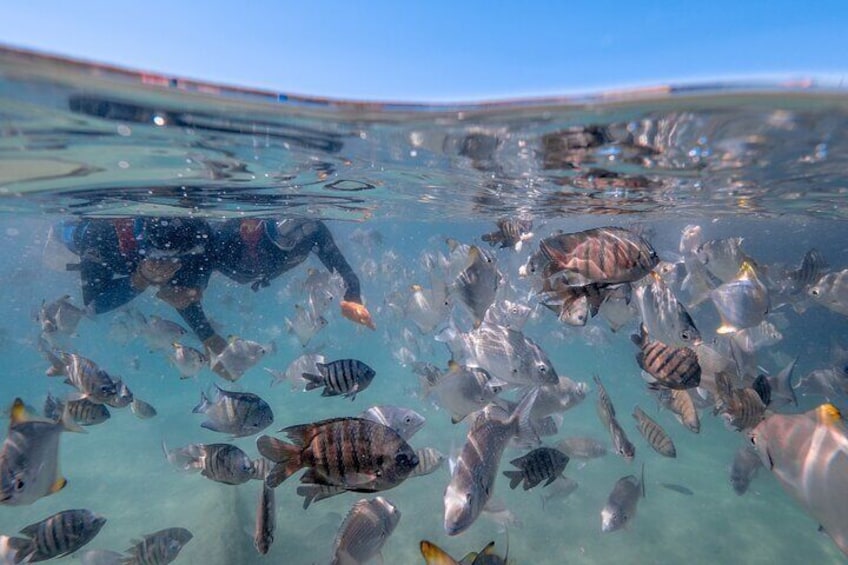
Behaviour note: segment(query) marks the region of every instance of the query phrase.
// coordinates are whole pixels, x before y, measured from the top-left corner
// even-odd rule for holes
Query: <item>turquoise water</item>
[[[301,289],[308,267],[322,268],[315,258],[256,293],[214,275],[203,300],[208,315],[228,333],[277,347],[234,386],[261,395],[274,409],[275,422],[267,431],[336,416],[354,416],[373,404],[394,404],[417,409],[428,421],[409,443],[416,448],[432,446],[446,454],[462,446],[467,429],[418,393],[418,381],[400,347],[444,369],[450,357],[445,345],[418,331],[401,310],[412,284],[430,285],[425,254],[448,254],[447,238],[478,245],[502,215],[533,217],[535,237],[521,249],[494,252],[511,299],[533,304],[530,281],[518,278],[518,269],[548,234],[607,225],[625,226],[644,233],[663,260],[677,258],[680,233],[687,224],[701,224],[706,240],[742,235],[746,251],[761,264],[797,266],[807,249],[819,248],[835,272],[848,265],[845,193],[847,96],[840,90],[765,85],[694,90],[668,89],[619,95],[462,107],[350,105],[228,89],[0,51],[0,242],[0,278],[7,296],[0,306],[0,343],[5,369],[0,385],[0,405],[9,406],[16,395],[38,408],[47,394],[66,395],[71,388],[43,375],[48,364],[36,348],[39,326],[33,319],[41,304],[68,293],[80,305],[79,276],[45,266],[43,252],[50,225],[71,216],[190,215],[211,219],[249,215],[294,215],[324,218],[362,283],[363,296],[378,326],[375,333],[343,319],[334,305],[325,315],[330,323],[309,345],[331,359],[356,356],[377,370],[373,384],[352,402],[270,385],[266,368],[283,371],[303,350],[284,324],[305,297]],[[838,562],[845,557],[763,469],[744,496],[734,494],[727,472],[736,448],[746,440],[704,409],[700,435],[687,432],[647,394],[633,355],[634,320],[614,334],[599,317],[580,329],[566,326],[537,306],[523,331],[544,348],[558,373],[587,383],[600,374],[638,451],[632,464],[612,454],[585,464],[570,461],[565,473],[581,485],[568,499],[541,506],[540,489],[510,491],[501,477],[494,492],[523,523],[504,532],[483,516],[464,534],[451,539],[444,534],[442,497],[450,476],[446,468],[383,493],[403,515],[383,549],[385,563],[422,563],[417,542],[428,538],[458,557],[493,540],[517,563],[759,563]],[[259,556],[253,548],[253,519],[261,483],[228,486],[173,469],[161,448],[229,440],[199,426],[203,418],[190,412],[217,377],[206,370],[195,380],[181,380],[165,354],[117,332],[118,312],[83,320],[66,346],[125,379],[135,394],[157,408],[157,417],[140,421],[127,410],[113,410],[110,421],[61,438],[60,464],[69,486],[26,507],[0,507],[0,533],[8,534],[66,508],[88,508],[107,517],[107,525],[86,548],[124,550],[134,537],[177,525],[195,534],[178,559],[179,563],[327,563],[339,520],[362,495],[350,492],[303,509],[292,479],[277,488],[277,533],[269,555]],[[768,315],[784,334],[780,343],[758,350],[757,363],[774,374],[798,354],[797,376],[834,365],[833,346],[848,342],[844,316],[813,304],[801,314],[787,306]],[[637,471],[645,463],[647,496],[627,530],[602,535],[599,514],[616,479]],[[637,402],[666,429],[677,445],[678,459],[662,459],[639,437],[628,413]],[[564,413],[559,436],[587,435],[609,443],[595,412],[593,390],[582,404]],[[705,339],[714,340],[719,318],[709,301],[690,311]],[[142,313],[178,318],[149,292],[131,304]],[[256,458],[254,436],[232,442]],[[659,486],[661,482],[681,484],[695,493],[689,497]],[[819,404],[822,396],[802,396],[799,411]],[[457,303],[453,315],[465,330],[469,320]],[[509,448],[500,469],[523,452]],[[381,234],[380,240],[361,240],[363,229]],[[580,135],[596,141],[564,149]],[[829,399],[848,410],[844,396]]]

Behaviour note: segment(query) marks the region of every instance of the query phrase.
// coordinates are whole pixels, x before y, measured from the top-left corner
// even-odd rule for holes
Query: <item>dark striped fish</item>
[[[615,409],[609,396],[598,375],[593,375],[593,380],[597,387],[597,392],[598,398],[596,404],[597,413],[602,423],[607,428],[611,419],[615,417]]]
[[[125,551],[129,556],[122,561],[122,565],[165,565],[175,560],[184,546],[193,538],[193,534],[188,530],[180,527],[174,527],[161,530],[145,536],[133,546]]]
[[[540,253],[536,259],[544,277],[554,276],[573,286],[583,286],[594,283],[610,284],[636,281],[648,274],[659,261],[657,254],[650,244],[640,236],[627,229],[616,227],[602,227],[574,233],[560,234],[543,239],[540,243]]]
[[[124,408],[132,403],[134,396],[128,386],[119,378],[114,380],[116,390],[116,394],[105,401],[105,404],[114,408]]]
[[[491,246],[500,245],[500,248],[513,248],[517,251],[520,251],[524,241],[532,238],[532,220],[502,218],[497,221],[498,230],[494,232],[482,235],[481,239],[486,242]]]
[[[382,547],[397,525],[401,517],[400,511],[388,500],[379,496],[370,500],[362,499],[355,503],[343,521],[334,541],[333,554],[330,565],[349,565],[368,562],[379,554]]]
[[[201,402],[193,409],[193,413],[204,414],[208,419],[201,423],[201,427],[217,432],[230,434],[234,437],[242,437],[256,434],[268,427],[273,421],[273,414],[269,405],[257,395],[245,392],[228,391],[216,386],[216,392],[214,402],[209,399],[205,394],[201,392]]]
[[[658,453],[666,457],[676,458],[676,449],[671,439],[658,423],[649,417],[640,407],[636,406],[632,414],[637,423],[637,428],[650,446]]]
[[[59,512],[39,522],[29,525],[22,529],[20,533],[30,539],[16,538],[11,538],[12,547],[17,550],[15,563],[28,563],[42,561],[68,555],[78,550],[92,540],[99,532],[107,520],[84,508]]]
[[[267,486],[263,480],[261,493],[257,507],[254,537],[254,545],[258,552],[263,555],[267,554],[274,540],[274,534],[276,522],[276,515],[275,496],[274,489]]]
[[[355,399],[357,393],[367,388],[375,376],[375,371],[364,362],[354,359],[342,359],[327,363],[316,363],[320,374],[303,373],[302,377],[308,381],[305,387],[307,391],[323,386],[322,396],[333,396],[342,395],[347,398]]]
[[[334,418],[313,423],[288,427],[282,430],[294,443],[288,443],[269,436],[262,436],[257,439],[257,446],[261,455],[277,463],[265,479],[268,486],[275,487],[302,468],[309,468],[301,478],[301,482],[343,487],[347,490],[362,492],[374,492],[384,490],[400,484],[419,463],[418,457],[407,443],[391,428],[369,420],[357,418]]]
[[[641,326],[639,335],[633,335],[632,340],[640,349],[636,356],[636,360],[640,367],[657,380],[647,385],[652,389],[664,388],[679,389],[695,388],[700,384],[701,374],[701,369],[696,352],[689,347],[678,347],[649,339],[644,327]]]
[[[687,390],[666,389],[660,389],[655,391],[658,399],[661,405],[672,412],[680,423],[694,433],[699,433],[700,429],[700,419],[691,396]]]
[[[524,456],[514,459],[510,463],[518,468],[518,471],[511,470],[502,472],[510,481],[510,488],[514,490],[523,479],[523,490],[528,490],[538,485],[543,480],[547,480],[543,486],[548,486],[562,474],[569,460],[568,456],[556,449],[547,447],[539,447]]]
[[[258,478],[254,464],[249,458],[246,453],[236,446],[228,444],[190,444],[185,447],[172,450],[167,450],[163,444],[166,457],[171,464],[185,471],[200,471],[201,475],[214,481],[232,485],[241,484],[251,479]]]
[[[68,412],[75,422],[83,426],[87,426],[99,424],[104,422],[110,418],[110,413],[108,409],[105,405],[95,403],[85,398],[63,402],[57,399],[48,393],[43,410],[45,417],[52,420],[56,421],[60,420],[64,411],[66,406]]]
[[[799,268],[789,273],[789,277],[791,284],[790,294],[798,294],[817,283],[822,276],[827,270],[829,266],[823,255],[817,249],[813,248],[807,252],[803,258]]]
[[[416,450],[416,454],[419,460],[418,464],[409,475],[410,478],[414,477],[427,475],[432,473],[439,469],[444,464],[445,456],[440,451],[432,447],[427,447]]]

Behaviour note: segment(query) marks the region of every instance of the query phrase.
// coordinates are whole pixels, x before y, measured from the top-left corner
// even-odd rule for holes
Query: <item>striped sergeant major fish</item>
[[[316,363],[320,375],[303,373],[303,378],[307,380],[305,390],[310,390],[324,386],[322,396],[334,396],[341,395],[354,401],[357,394],[369,386],[375,375],[375,371],[369,366],[363,362],[355,359],[341,359],[327,363]]]
[[[105,518],[85,509],[73,509],[56,513],[41,521],[27,526],[20,531],[26,538],[9,537],[9,545],[16,551],[14,563],[29,563],[62,557],[75,552],[88,543],[97,535],[106,522]]]
[[[658,453],[666,457],[676,458],[676,450],[673,441],[658,423],[652,419],[637,405],[632,414],[637,424],[637,428],[648,444]]]

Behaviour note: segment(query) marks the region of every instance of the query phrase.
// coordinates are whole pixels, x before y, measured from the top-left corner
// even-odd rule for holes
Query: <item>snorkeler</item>
[[[215,269],[240,284],[250,284],[254,291],[268,286],[272,280],[302,263],[314,252],[329,271],[338,273],[344,282],[345,292],[341,305],[341,312],[346,318],[375,330],[370,313],[362,303],[359,280],[335,243],[329,230],[322,221],[307,219],[284,219],[280,220],[251,218],[228,220],[214,230]]]

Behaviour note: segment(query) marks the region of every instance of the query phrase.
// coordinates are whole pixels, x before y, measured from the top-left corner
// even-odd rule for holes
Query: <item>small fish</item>
[[[432,289],[426,289],[419,285],[413,285],[410,289],[410,294],[404,306],[404,315],[413,322],[422,334],[429,334],[447,318],[450,305],[447,296],[447,288],[444,281],[434,279]]]
[[[165,565],[175,560],[184,546],[194,537],[189,530],[179,527],[171,527],[144,536],[125,552],[129,555],[120,562],[126,565]]]
[[[532,227],[532,220],[526,219],[522,219],[502,218],[497,221],[497,231],[482,235],[481,239],[493,247],[499,244],[501,249],[506,248],[512,248],[520,252],[524,242],[533,238]]]
[[[602,532],[606,533],[615,531],[624,527],[635,517],[638,503],[640,497],[645,498],[644,466],[643,462],[641,479],[637,479],[634,475],[625,476],[618,480],[609,496],[606,504],[601,512]]]
[[[632,461],[635,456],[635,447],[629,439],[616,418],[612,417],[609,424],[609,430],[614,450],[618,454],[628,462]]]
[[[41,521],[28,525],[19,532],[29,539],[14,538],[13,546],[18,550],[14,563],[29,563],[62,557],[75,552],[91,541],[95,537],[106,522],[106,519],[88,510],[80,509],[74,509],[56,513]]]
[[[654,391],[661,405],[672,412],[681,424],[694,433],[699,433],[700,429],[700,419],[691,396],[687,390],[666,389],[660,389]]]
[[[489,255],[477,246],[471,246],[468,253],[468,263],[464,270],[458,275],[456,280],[451,287],[451,292],[457,295],[462,303],[467,307],[473,316],[475,328],[479,327],[482,322],[486,312],[493,303],[502,277],[497,268],[495,258]]]
[[[134,397],[130,406],[133,413],[135,415],[140,419],[149,419],[156,416],[157,412],[153,406],[137,397]]]
[[[273,423],[273,414],[269,405],[257,395],[245,392],[227,391],[215,385],[215,398],[213,403],[204,393],[201,393],[201,402],[193,409],[193,413],[204,414],[207,418],[200,426],[216,432],[231,434],[233,438],[249,436],[260,432]]]
[[[459,561],[455,560],[443,550],[431,542],[423,539],[420,543],[420,551],[425,560],[426,565],[506,565],[508,562],[508,555],[502,558],[494,552],[495,541],[490,542],[479,552],[471,552]]]
[[[798,294],[804,292],[817,283],[825,273],[829,267],[828,263],[822,254],[817,249],[811,248],[804,256],[798,269],[794,270],[789,273],[789,278],[791,285],[790,294]]]
[[[768,289],[760,280],[753,264],[744,260],[736,277],[720,286],[710,293],[710,297],[719,313],[722,322],[716,332],[722,335],[735,333],[742,329],[755,327],[763,322],[770,309],[770,303]]]
[[[636,355],[636,360],[640,367],[656,380],[648,385],[651,389],[662,388],[682,389],[695,388],[700,384],[701,370],[697,354],[694,350],[688,347],[679,347],[663,343],[649,338],[644,325],[641,325],[639,334],[631,336],[632,341],[640,348],[640,352]]]
[[[48,419],[56,421],[60,420],[67,405],[67,410],[75,422],[83,426],[97,425],[104,422],[110,418],[111,414],[105,405],[94,403],[85,398],[63,402],[55,398],[49,392],[45,402],[43,412]]]
[[[263,555],[267,554],[274,540],[274,534],[276,523],[276,515],[275,496],[274,489],[267,486],[263,480],[261,492],[257,507],[254,536],[254,545],[258,552]]]
[[[244,373],[255,365],[266,354],[275,352],[273,344],[269,345],[263,345],[257,342],[243,339],[236,337],[230,337],[228,344],[220,353],[210,357],[210,366],[213,370],[220,364],[228,373],[233,381],[238,380]]]
[[[603,457],[607,455],[608,451],[605,445],[595,439],[587,437],[570,437],[560,440],[555,446],[556,448],[573,459],[579,459],[586,460]]]
[[[403,439],[407,441],[418,431],[424,426],[426,419],[418,413],[412,409],[386,405],[374,406],[367,409],[358,416],[361,418],[368,419],[384,425],[394,429]]]
[[[151,349],[154,350],[167,351],[172,349],[172,344],[177,341],[188,333],[186,329],[179,324],[170,320],[154,315],[147,317],[145,322],[141,329],[141,334]]]
[[[766,407],[757,391],[751,388],[733,388],[731,382],[732,377],[725,373],[717,373],[716,378],[716,385],[718,397],[714,413],[721,414],[727,426],[738,431],[746,430],[754,427],[763,419]]]
[[[342,523],[333,544],[333,556],[331,560],[331,565],[340,565],[364,563],[380,555],[381,549],[400,521],[401,513],[390,501],[379,496],[373,499],[361,499],[354,504]]]
[[[0,449],[0,504],[14,506],[31,504],[37,500],[60,490],[68,483],[59,470],[58,458],[59,438],[63,431],[84,431],[74,423],[66,409],[60,422],[37,419],[27,414],[23,402],[20,398],[16,398],[11,409],[11,419],[7,436]]]
[[[320,314],[316,315],[313,309],[309,308],[305,308],[298,304],[294,304],[295,314],[293,319],[286,318],[285,320],[288,332],[295,335],[302,347],[306,347],[315,335],[322,330],[328,325],[328,321]]]
[[[695,254],[699,260],[712,275],[724,283],[731,281],[736,275],[744,262],[751,259],[742,249],[743,237],[734,237],[720,240],[708,240],[697,247]]]
[[[448,371],[439,377],[438,381],[432,385],[423,387],[425,397],[434,392],[439,403],[451,416],[452,423],[457,423],[463,420],[470,414],[495,401],[498,393],[504,388],[484,369],[462,365],[450,360]]]
[[[208,366],[209,360],[207,356],[202,352],[192,347],[173,342],[172,344],[173,350],[172,354],[170,358],[173,364],[179,370],[181,379],[186,379],[194,377],[206,366]]]
[[[418,464],[410,474],[408,478],[422,476],[430,474],[441,468],[445,460],[445,456],[438,449],[431,447],[417,449],[415,453],[419,460]]]
[[[674,444],[671,439],[658,423],[652,419],[640,408],[636,406],[632,414],[637,423],[637,428],[648,444],[658,453],[663,456],[672,458],[676,458],[676,450]]]
[[[511,329],[521,331],[534,310],[528,305],[506,300],[497,300],[486,312],[483,322],[486,324],[497,325]]]
[[[603,385],[598,375],[593,375],[593,381],[595,382],[597,389],[597,397],[596,408],[599,418],[604,426],[608,427],[611,419],[615,417],[616,414],[614,406],[606,389]]]
[[[562,474],[569,460],[568,456],[556,449],[545,447],[540,447],[527,454],[510,462],[514,466],[518,467],[520,471],[503,471],[504,476],[510,479],[510,488],[514,490],[523,479],[523,490],[528,490],[538,485],[543,480],[547,480],[543,486],[548,486]]]
[[[323,355],[312,353],[306,353],[298,357],[290,363],[283,373],[269,369],[265,369],[272,375],[271,387],[288,380],[292,390],[304,389],[308,381],[302,377],[303,373],[311,373],[315,374],[319,373],[318,364],[326,363]]]
[[[560,476],[549,486],[541,496],[543,510],[547,504],[553,500],[562,500],[566,498],[576,490],[579,486],[577,481],[565,476]]]
[[[261,455],[277,464],[265,479],[268,486],[275,487],[302,468],[309,469],[301,478],[302,483],[322,484],[341,487],[358,492],[377,492],[400,484],[419,463],[418,457],[407,443],[391,428],[369,420],[354,418],[334,418],[314,423],[287,427],[282,430],[295,443],[288,443],[269,436],[260,436],[257,440],[257,446]],[[337,446],[331,450],[327,446]]]
[[[838,272],[825,274],[812,286],[808,290],[809,296],[817,303],[837,313],[848,316],[848,268]]]
[[[123,380],[118,378],[113,381],[116,389],[116,393],[105,401],[105,404],[114,408],[124,408],[132,403],[134,396],[132,392]]]
[[[324,386],[322,396],[332,396],[343,395],[343,397],[355,400],[356,395],[367,388],[375,376],[375,371],[365,363],[356,359],[341,359],[326,363],[317,364],[320,374],[303,373],[303,378],[307,380],[306,390],[310,390]]]
[[[660,485],[665,488],[684,495],[689,496],[693,496],[694,492],[690,489],[682,485],[671,483],[662,482]]]
[[[751,483],[756,476],[759,469],[763,466],[758,454],[750,443],[746,443],[738,448],[729,469],[729,479],[735,493],[740,496],[746,493]]]
[[[73,334],[82,318],[87,315],[87,311],[77,307],[70,302],[70,295],[65,295],[60,298],[48,304],[43,301],[38,317],[42,330],[45,334],[54,334],[69,335]]]
[[[169,463],[184,471],[200,471],[202,476],[214,481],[232,485],[241,484],[257,477],[254,463],[249,458],[246,453],[236,446],[228,444],[190,444],[186,447],[169,450],[163,445],[163,450]]]

